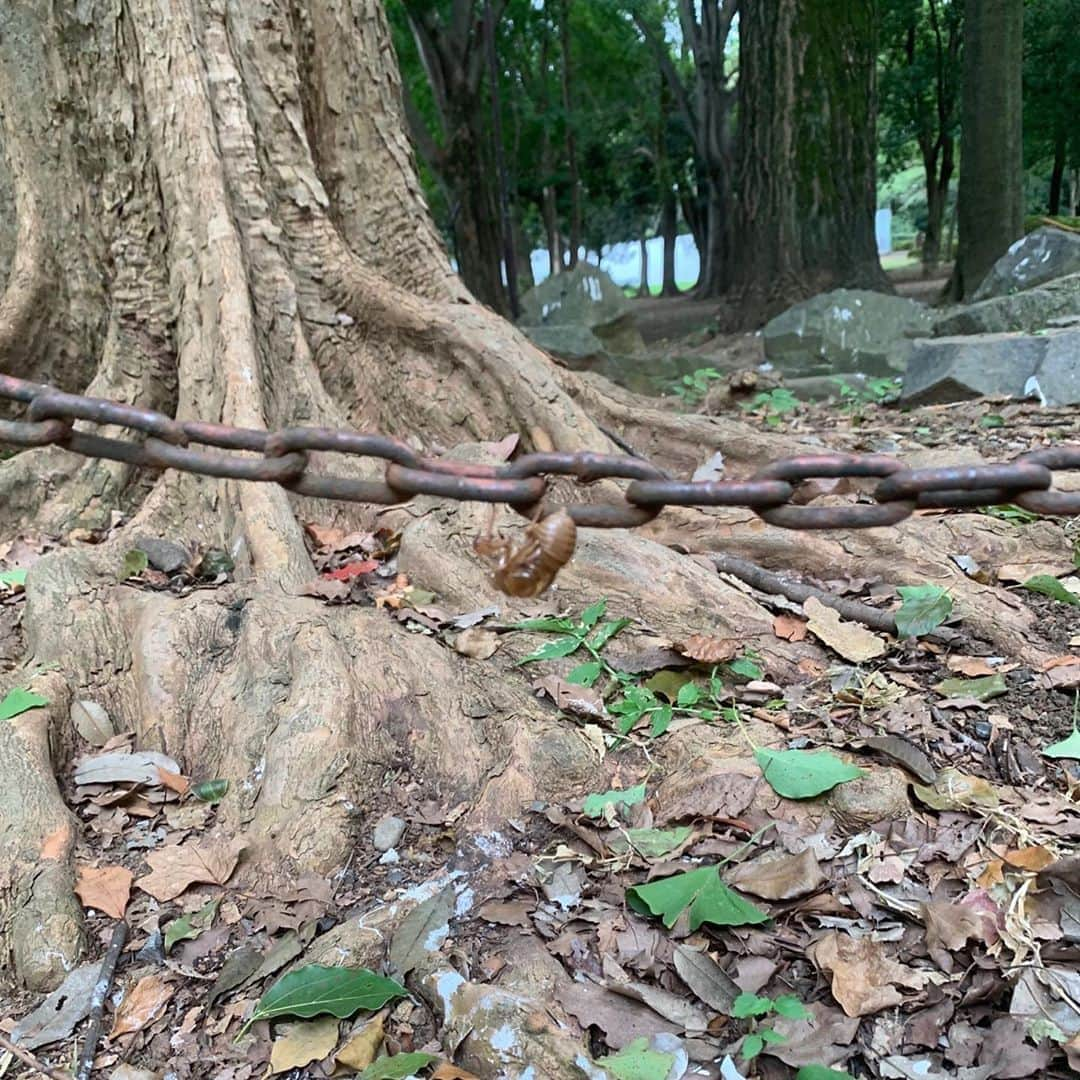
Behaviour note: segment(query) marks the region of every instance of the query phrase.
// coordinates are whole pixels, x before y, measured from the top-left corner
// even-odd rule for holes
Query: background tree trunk
[[[640,248],[641,272],[640,282],[637,295],[640,297],[647,297],[651,295],[648,280],[648,251],[647,240],[644,236],[639,240]]]
[[[808,296],[839,286],[890,289],[878,258],[875,235],[875,22],[873,0],[862,0],[839,8],[822,0],[777,0],[746,6],[740,13],[739,148],[736,287],[740,320],[749,326]]]
[[[680,294],[676,279],[675,262],[678,220],[678,209],[674,189],[669,187],[664,193],[661,211],[660,233],[663,243],[663,259],[662,296],[676,296]]]
[[[1055,141],[1054,157],[1049,189],[1048,204],[1048,214],[1055,217],[1061,212],[1062,190],[1066,164],[1067,133],[1064,129],[1059,132]]]
[[[961,161],[958,198],[958,253],[950,293],[957,301],[967,297],[978,288],[991,266],[1023,232],[1022,60],[1023,0],[966,0],[964,30],[964,79],[961,100]]]

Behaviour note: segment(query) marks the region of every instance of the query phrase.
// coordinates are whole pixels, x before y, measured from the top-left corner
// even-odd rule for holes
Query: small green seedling
[[[722,373],[711,367],[698,368],[691,374],[683,375],[680,380],[673,385],[672,392],[687,405],[696,405],[706,396],[711,382],[722,378]]]
[[[766,1046],[785,1042],[787,1038],[770,1027],[762,1026],[760,1021],[774,1014],[781,1017],[793,1019],[807,1019],[812,1015],[795,995],[782,995],[774,999],[749,993],[742,993],[734,1001],[731,1012],[733,1018],[751,1020],[751,1030],[744,1038],[740,1054],[744,1061],[749,1062],[756,1058]]]
[[[777,426],[782,423],[784,416],[798,409],[800,402],[791,391],[783,387],[779,387],[772,390],[760,392],[742,406],[745,411],[763,413],[766,422],[771,426]]]

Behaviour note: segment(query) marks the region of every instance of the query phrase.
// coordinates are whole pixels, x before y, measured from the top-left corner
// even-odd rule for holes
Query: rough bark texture
[[[524,447],[612,450],[602,427],[684,476],[719,447],[736,476],[801,445],[730,421],[661,411],[597,378],[562,372],[507,323],[473,300],[451,273],[423,204],[408,146],[387,26],[375,0],[130,0],[118,16],[109,0],[90,0],[75,7],[7,6],[0,17],[0,81],[11,196],[0,236],[15,244],[0,313],[0,363],[183,417],[246,425],[349,424],[437,447],[524,433]],[[367,608],[327,607],[297,589],[314,575],[298,520],[371,522],[370,509],[296,500],[277,487],[135,471],[45,448],[0,463],[0,537],[23,525],[65,533],[74,525],[107,525],[118,508],[130,517],[103,545],[66,544],[31,567],[24,618],[28,669],[0,677],[39,690],[51,703],[0,727],[0,965],[37,990],[56,985],[82,953],[81,912],[71,890],[75,825],[55,785],[78,750],[68,713],[72,700],[95,697],[142,748],[165,750],[198,776],[232,779],[219,828],[247,840],[239,881],[265,888],[305,870],[326,874],[346,863],[388,769],[411,776],[427,798],[462,813],[460,834],[514,817],[534,798],[557,800],[611,785],[577,730],[542,707],[512,662],[530,645],[510,639],[491,662],[473,662]],[[899,582],[946,584],[977,634],[1034,663],[1046,653],[1029,616],[963,575],[947,556],[962,549],[980,561],[1062,556],[1060,534],[1025,532],[1023,553],[1007,523],[972,516],[913,521],[902,529],[830,537],[780,533],[745,512],[670,512],[639,533],[585,530],[553,598],[521,607],[496,594],[470,548],[488,518],[484,508],[422,499],[380,516],[403,530],[400,569],[462,611],[495,601],[509,622],[522,610],[579,609],[598,597],[674,641],[691,632],[740,637],[781,680],[799,678],[798,661],[815,647],[776,639],[767,610],[664,542],[702,550],[719,545],[767,564],[832,578],[849,566]],[[124,552],[142,535],[226,547],[237,559],[234,583],[181,598],[117,585]],[[557,1057],[553,1034],[535,1033],[534,1061]],[[74,364],[55,369],[81,328]],[[603,499],[612,493],[601,483],[576,494]],[[56,118],[52,139],[40,139],[44,116]],[[506,1008],[536,1009],[525,993]],[[349,462],[314,462],[344,472]]]
[[[875,4],[870,0],[838,6],[817,0],[775,0],[746,7],[740,14],[739,146],[737,252],[735,287],[740,303],[739,318],[746,322],[760,321],[811,294],[846,285],[887,290],[889,286],[878,259],[875,236]]]
[[[1023,234],[1023,157],[1022,130],[1023,0],[968,0],[965,7],[963,81],[961,104],[961,163],[958,198],[959,239],[956,264],[950,290],[954,299],[961,300],[976,290],[995,261]]]

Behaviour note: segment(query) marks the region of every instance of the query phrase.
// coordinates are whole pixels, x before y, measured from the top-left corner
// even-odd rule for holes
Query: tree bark
[[[639,240],[640,248],[641,273],[638,291],[638,296],[643,298],[651,296],[648,280],[648,252],[647,239],[643,236]]]
[[[940,263],[945,213],[948,202],[948,193],[954,166],[953,158],[954,144],[952,137],[946,137],[941,141],[940,154],[937,146],[924,155],[924,165],[928,210],[926,231],[922,254],[924,273],[931,274]]]
[[[573,269],[578,263],[583,234],[581,182],[578,165],[574,124],[572,60],[570,29],[570,0],[559,0],[559,21],[561,52],[561,79],[564,131],[570,203],[569,242],[568,268]]]
[[[1017,561],[1021,542],[1007,522],[956,514],[840,538],[783,533],[741,510],[669,511],[647,531],[583,530],[575,556],[559,575],[557,600],[518,602],[496,593],[471,543],[489,525],[486,507],[428,498],[386,509],[296,497],[277,485],[228,481],[88,459],[48,446],[0,460],[0,536],[101,530],[101,544],[61,543],[29,568],[22,632],[33,669],[0,670],[1,692],[17,677],[49,702],[0,725],[0,964],[31,989],[54,988],[80,959],[85,937],[72,877],[77,828],[54,779],[80,751],[69,717],[72,701],[96,699],[139,748],[169,752],[190,775],[231,779],[208,839],[245,845],[234,883],[271,896],[304,873],[335,874],[368,839],[390,772],[411,778],[465,838],[515,819],[533,799],[563,800],[613,784],[614,771],[570,725],[540,705],[516,663],[535,643],[510,636],[490,661],[476,662],[366,606],[327,606],[302,592],[314,573],[301,522],[401,532],[398,569],[452,612],[498,604],[503,622],[557,609],[580,611],[599,596],[648,631],[625,631],[634,650],[697,633],[741,640],[778,681],[801,679],[800,660],[825,661],[815,646],[778,640],[768,611],[671,547],[724,549],[822,578],[849,571],[914,585],[930,577],[946,586],[976,633],[1034,666],[1051,656],[1032,616],[965,577],[948,554],[973,546],[954,532],[976,527],[988,562]],[[731,420],[681,415],[556,365],[463,288],[425,211],[405,130],[400,87],[383,11],[377,0],[138,0],[88,0],[78,5],[10,4],[0,12],[0,106],[11,195],[0,232],[18,239],[0,309],[0,369],[42,376],[70,352],[72,388],[183,418],[261,429],[318,424],[375,431],[480,461],[509,432],[521,433],[522,450],[613,451],[606,429],[674,473],[687,475],[719,446],[734,476],[808,445]],[[144,536],[230,551],[237,566],[228,584],[179,596],[118,585],[117,568]],[[582,1032],[560,1021],[560,1036],[528,1025],[521,1068],[539,1061],[554,1080],[581,1075],[564,1043],[584,1048]],[[317,471],[371,479],[383,474],[376,459],[312,454]],[[613,484],[552,482],[555,501],[612,499]],[[1067,559],[1033,527],[1023,535],[1023,558]],[[502,1057],[477,1071],[494,1076],[507,1067]]]
[[[872,0],[859,0],[840,9],[824,0],[778,0],[745,6],[740,15],[739,147],[736,293],[742,321],[750,326],[813,294],[841,286],[890,289],[878,258],[875,234],[875,8]]]
[[[675,261],[678,219],[677,214],[677,204],[674,189],[669,188],[662,194],[660,232],[663,244],[663,260],[662,295],[671,297],[679,294],[675,271]]]
[[[953,299],[962,300],[976,290],[996,260],[1023,234],[1022,64],[1023,0],[968,0],[965,6],[963,80],[961,103],[961,161],[958,198],[958,253],[950,290]]]

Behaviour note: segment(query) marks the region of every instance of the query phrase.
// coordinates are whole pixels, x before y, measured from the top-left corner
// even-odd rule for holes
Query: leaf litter
[[[848,1077],[1057,1077],[1080,1067],[1080,893],[1077,695],[1080,640],[1066,567],[995,567],[980,553],[974,573],[1014,585],[1014,596],[1052,624],[1061,652],[1036,670],[987,653],[939,587],[849,580],[816,584],[895,614],[896,638],[846,619],[818,602],[773,607],[775,640],[802,646],[801,682],[775,672],[741,640],[707,631],[669,642],[596,603],[581,616],[551,613],[552,629],[513,630],[522,669],[553,716],[599,748],[596,782],[510,822],[484,856],[447,840],[462,808],[421,804],[406,780],[387,785],[387,807],[410,820],[409,863],[383,866],[370,849],[332,879],[256,885],[243,877],[243,851],[218,814],[243,778],[216,778],[116,734],[100,705],[72,710],[87,755],[68,779],[67,796],[83,827],[76,855],[91,941],[105,941],[112,919],[126,916],[134,938],[117,975],[97,1067],[116,1076],[127,1058],[195,1077],[212,1060],[214,1076],[236,1080],[292,1069],[328,1076],[335,1060],[360,1075],[472,1076],[452,1065],[454,1010],[441,1017],[412,980],[449,957],[479,985],[493,985],[542,954],[550,965],[544,1007],[587,1034],[594,1064],[609,1076]],[[456,613],[396,570],[396,536],[307,527],[319,577],[310,588],[323,602],[374,604],[409,631],[429,634],[474,666],[488,663],[510,640],[495,608]],[[86,1015],[97,966],[87,963],[45,1002],[15,993],[0,1025],[48,1060],[61,1062]],[[387,902],[401,902],[448,860],[462,877],[417,903],[387,942],[385,970],[337,959],[328,970],[320,944]],[[134,588],[213,588],[231,572],[189,551],[174,571],[131,567]],[[43,703],[22,685],[5,707],[13,716]],[[14,576],[3,603],[23,603]]]

